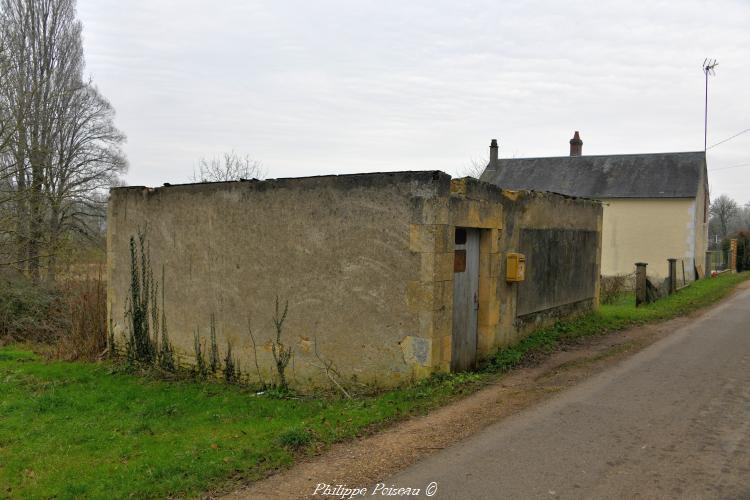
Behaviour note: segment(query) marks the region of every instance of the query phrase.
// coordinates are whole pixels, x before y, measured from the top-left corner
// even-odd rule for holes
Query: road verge
[[[356,440],[334,444],[320,455],[302,458],[297,466],[236,490],[225,498],[298,498],[310,496],[319,484],[347,484],[354,487],[372,485],[437,451],[461,440],[494,423],[542,401],[623,360],[691,322],[709,307],[729,295],[739,285],[746,289],[750,272],[702,281],[662,301],[636,309],[633,298],[626,296],[615,304],[602,307],[600,311],[538,331],[516,345],[500,350],[480,374],[455,376],[456,384],[473,393],[420,416],[406,420]]]

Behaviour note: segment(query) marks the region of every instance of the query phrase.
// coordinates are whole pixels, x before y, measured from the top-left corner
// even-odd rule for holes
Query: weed
[[[600,300],[602,304],[612,304],[627,290],[629,283],[633,279],[633,275],[615,275],[611,276],[602,276],[600,283]]]
[[[126,314],[130,323],[130,334],[127,344],[127,358],[130,363],[152,363],[155,359],[156,348],[154,339],[151,338],[149,324],[149,311],[153,315],[153,304],[149,307],[154,291],[150,266],[150,257],[146,245],[145,231],[138,230],[138,244],[133,236],[130,240],[131,272],[130,291],[126,308]]]
[[[198,330],[195,331],[194,338],[194,349],[195,363],[193,367],[193,372],[195,377],[201,379],[205,379],[208,374],[208,367],[204,356],[204,352]]]
[[[231,342],[227,342],[227,350],[226,355],[224,361],[224,365],[223,370],[224,380],[228,383],[233,383],[238,382],[240,378],[239,365],[232,356],[232,349]]]
[[[107,350],[107,322],[106,289],[105,282],[102,276],[102,269],[98,268],[97,274],[67,279],[58,285],[59,289],[64,294],[67,307],[66,316],[70,318],[70,325],[68,330],[61,333],[55,344],[55,355],[56,359],[75,360],[94,360],[101,356]]]
[[[272,352],[279,379],[279,386],[283,389],[288,389],[288,383],[285,374],[286,368],[292,356],[292,347],[286,347],[281,341],[283,325],[288,313],[288,301],[285,302],[283,312],[280,313],[278,296],[276,296],[275,305],[275,311],[273,321],[276,333],[275,341],[272,344]]]
[[[279,445],[287,449],[295,451],[299,450],[313,442],[314,438],[313,434],[309,430],[300,428],[291,428],[279,434],[278,439]]]
[[[210,339],[209,362],[210,373],[215,374],[218,372],[220,365],[220,360],[217,342],[216,329],[216,323],[215,314],[211,312],[209,323]]]
[[[254,361],[257,373],[259,385],[261,391],[266,389],[267,385],[264,378],[261,373],[259,366],[257,355],[257,346],[255,338],[253,332],[250,318],[248,318],[248,332],[252,342]]]

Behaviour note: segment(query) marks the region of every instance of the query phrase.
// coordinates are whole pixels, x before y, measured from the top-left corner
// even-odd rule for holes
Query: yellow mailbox
[[[506,282],[520,282],[525,280],[525,255],[518,253],[508,253],[506,260]]]

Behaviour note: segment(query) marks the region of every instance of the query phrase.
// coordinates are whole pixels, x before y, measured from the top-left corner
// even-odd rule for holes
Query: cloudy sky
[[[706,56],[718,58],[717,76],[710,78],[709,146],[750,127],[750,1],[649,1],[531,1],[317,0],[313,1],[79,0],[78,11],[83,23],[88,73],[117,109],[117,125],[128,135],[129,185],[152,185],[187,181],[200,158],[234,150],[262,161],[270,178],[373,171],[438,169],[461,175],[473,159],[484,159],[491,138],[499,138],[502,157],[566,155],[573,130],[581,130],[585,155],[702,150],[704,81],[700,65]],[[750,132],[708,150],[711,194],[727,193],[743,203],[750,202]]]

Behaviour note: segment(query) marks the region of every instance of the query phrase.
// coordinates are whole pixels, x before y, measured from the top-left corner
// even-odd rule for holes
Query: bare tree
[[[7,260],[13,256],[13,230],[12,232],[14,215],[11,202],[14,197],[12,186],[12,182],[14,170],[14,165],[11,159],[10,145],[11,135],[13,128],[13,118],[8,103],[5,99],[0,98],[0,262]],[[2,38],[0,38],[0,89],[6,88],[9,83],[9,76],[10,62],[9,55]]]
[[[10,111],[6,102],[0,99],[0,159],[6,152],[10,141],[12,126],[12,119]],[[0,39],[0,88],[4,88],[8,83],[8,75],[10,67],[9,62],[9,57],[2,39]],[[4,171],[0,170],[0,180],[2,180]],[[0,169],[2,164],[5,162],[0,162]]]
[[[489,165],[489,156],[486,155],[478,159],[476,158],[471,158],[467,164],[457,170],[457,175],[464,177],[467,176],[479,179]],[[517,158],[518,156],[515,152],[508,158]]]
[[[191,178],[192,182],[219,182],[236,181],[242,179],[259,179],[264,177],[265,173],[261,162],[254,160],[248,155],[242,156],[233,151],[210,159],[203,158],[199,160],[198,170],[194,172]]]
[[[472,158],[464,167],[460,168],[457,174],[462,177],[471,177],[479,179],[481,175],[489,164],[489,159],[487,158],[478,159]]]
[[[750,230],[750,202],[744,205],[738,209],[737,225],[736,229],[740,231],[746,231]]]
[[[722,238],[728,234],[731,221],[738,215],[738,206],[735,200],[726,195],[721,195],[711,203],[709,211],[712,217],[716,219],[720,228]]]
[[[114,110],[110,104],[90,83],[71,95],[65,107],[67,112],[60,125],[56,143],[57,149],[53,166],[45,177],[45,191],[48,197],[48,222],[49,251],[48,274],[54,278],[56,256],[63,236],[73,232],[89,238],[100,234],[101,222],[105,218],[106,189],[117,182],[119,174],[128,167],[120,146],[126,137],[113,126]]]
[[[83,79],[84,61],[81,36],[82,24],[76,19],[75,0],[0,0],[0,45],[5,48],[6,80],[0,89],[0,102],[8,111],[12,124],[7,153],[0,157],[2,171],[8,179],[1,201],[12,214],[12,224],[6,224],[6,234],[12,234],[15,250],[15,264],[36,280],[41,271],[45,267],[48,278],[54,278],[61,239],[74,232],[86,235],[91,215],[101,217],[102,192],[127,166],[120,147],[125,138],[113,125],[114,110],[91,83]]]

